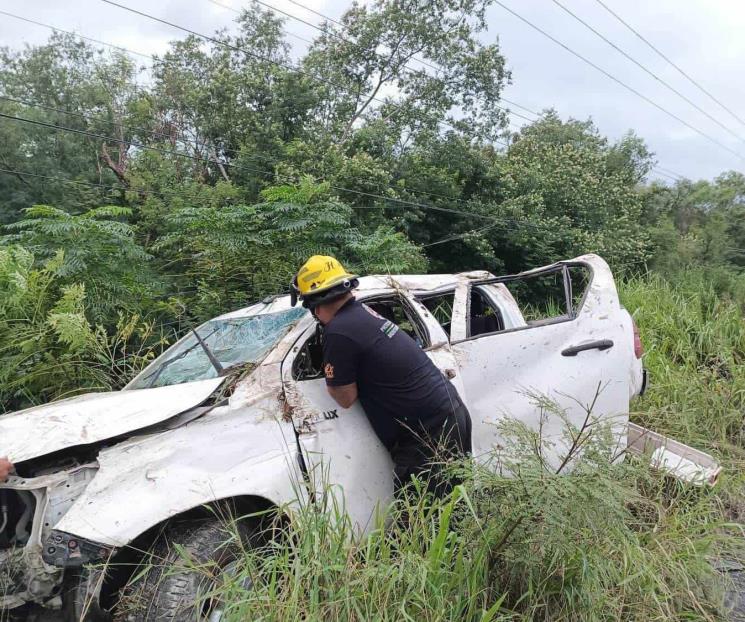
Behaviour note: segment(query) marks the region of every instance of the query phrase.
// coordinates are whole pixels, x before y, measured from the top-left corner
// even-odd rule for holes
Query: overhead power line
[[[745,157],[698,128],[689,123],[674,113],[668,110],[649,97],[632,87],[576,51],[509,7],[499,0],[494,0],[494,2],[518,19],[550,40],[554,43],[581,60],[621,86],[645,101],[668,116],[674,119],[680,123],[741,160],[745,161]]]
[[[504,97],[500,97],[501,101],[503,101],[511,105],[521,109],[537,117],[542,117],[541,113],[536,112],[529,108],[521,104],[519,104]]]
[[[712,94],[661,51],[635,29],[626,21],[609,7],[601,0],[596,0],[604,9],[642,41],[657,54],[672,66],[692,84],[711,99],[740,123],[745,127],[745,121],[721,101]]]
[[[596,29],[590,24],[568,8],[558,0],[552,0],[552,2],[573,18],[592,32],[606,43],[657,81],[697,110],[713,122],[740,141],[745,142],[743,138],[689,98],[645,66]]]
[[[139,142],[115,137],[86,130],[53,124],[48,122],[11,115],[0,112],[0,118],[4,118],[10,120],[43,127],[56,130],[85,136],[119,144],[129,147],[133,147],[166,155],[174,156],[204,163],[211,163],[225,166],[226,163],[216,159],[203,156],[193,155],[143,144]],[[256,173],[274,175],[274,172],[245,166],[232,164],[231,167],[241,170],[245,170]]]
[[[0,99],[20,104],[29,107],[47,111],[52,111],[88,121],[101,121],[110,125],[120,125],[118,122],[110,121],[93,116],[8,97],[0,95]],[[161,153],[185,157],[210,163],[220,163],[226,167],[241,170],[248,170],[261,172],[261,169],[250,169],[234,163],[210,158],[203,158],[169,150],[161,149]],[[419,190],[411,188],[404,188],[405,192],[415,195],[441,198],[461,204],[462,198],[435,192],[431,190]],[[93,137],[99,137],[122,144],[130,145],[137,148],[150,149],[150,146],[142,145],[134,140],[122,139],[109,136],[97,135]],[[263,156],[248,156],[242,153],[242,156],[270,165],[282,163],[282,159]],[[146,129],[122,125],[127,130],[135,129],[144,134],[156,137],[170,138],[169,135],[150,131]],[[202,148],[196,141],[190,141],[183,138],[176,138],[175,142],[197,148]],[[80,131],[76,128],[69,128],[53,124],[44,125],[63,131],[68,130],[76,133]],[[263,170],[268,175],[279,176],[275,171]],[[224,153],[235,154],[235,150],[224,150]],[[25,119],[30,123],[34,120]]]
[[[61,183],[66,183],[91,187],[108,190],[130,191],[144,196],[156,196],[167,200],[170,197],[163,193],[150,190],[142,190],[127,188],[120,185],[109,185],[81,180],[74,180],[0,167],[0,172],[18,177],[31,177]],[[516,229],[516,225],[532,227],[540,227],[539,224],[526,220],[510,219],[478,214],[469,214],[462,211],[421,204],[418,206],[422,208],[443,211],[449,211],[460,215],[475,216],[491,221],[489,225],[460,234],[447,237],[455,239],[471,233],[480,231],[497,226],[507,227],[512,224],[512,229]],[[381,206],[352,206],[352,209],[381,209]],[[381,197],[390,201],[407,204],[413,203],[386,197]],[[379,195],[364,193],[378,197]],[[429,246],[437,244],[427,244],[423,246]],[[196,195],[187,195],[193,198]]]
[[[668,173],[668,176],[672,175],[673,176],[679,179],[683,179],[686,177],[684,176],[679,174],[674,171],[671,170],[661,166],[657,165],[655,169],[659,171]]]
[[[157,151],[164,154],[174,155],[208,163],[220,164],[232,168],[270,175],[279,176],[276,172],[243,166],[211,158],[190,155],[174,151],[161,149],[131,141],[75,129],[29,120],[24,120],[62,131],[71,131],[147,150]],[[60,32],[86,40],[118,50],[156,60],[154,56],[134,51],[130,49],[59,28],[55,26],[0,10],[0,14],[55,31]],[[119,123],[70,111],[4,96],[0,98],[24,105],[57,112],[88,120],[102,121],[110,125],[119,125]],[[406,189],[407,192],[442,198],[460,203],[459,198],[430,191],[420,191],[413,189]],[[170,138],[170,136],[142,128],[133,128],[154,137]],[[388,202],[392,201],[398,203],[405,202],[401,199],[395,199],[391,197],[366,193],[369,196],[375,196]],[[189,145],[194,145],[197,143],[178,137],[177,142]],[[336,187],[334,188],[341,191],[360,194],[361,192],[346,188]],[[406,202],[412,205],[424,208],[435,207],[413,202]],[[276,163],[278,160],[265,158],[261,160],[270,163]],[[460,210],[449,210],[454,213],[465,214]],[[533,110],[523,107],[527,111],[537,115]],[[521,105],[505,99],[509,103],[517,106]],[[500,141],[495,141],[504,146],[510,146]],[[196,36],[204,37],[205,36],[195,32]],[[276,62],[271,59],[267,59],[268,62]],[[11,119],[10,115],[1,115]],[[221,44],[225,43],[215,40]],[[107,2],[111,4],[117,3]],[[177,28],[181,27],[173,25]]]
[[[151,55],[106,42],[77,33],[56,27],[28,18],[4,11],[0,9],[0,14],[9,17],[58,32],[69,35],[117,50],[146,58],[153,59]]]
[[[290,13],[277,8],[262,0],[254,0],[259,4],[277,13],[284,15],[319,31],[330,34],[339,38],[355,46],[355,43],[332,31],[329,31],[318,25],[303,19]],[[292,4],[309,12],[329,22],[337,25],[343,27],[341,22],[296,0],[287,0]],[[521,109],[537,117],[541,117],[541,114],[516,102],[510,100],[504,97],[500,99],[506,103]],[[668,174],[662,172],[662,167],[656,167],[657,171],[662,175],[674,180],[685,177],[667,169]],[[411,59],[437,71],[442,70],[438,66],[418,58],[415,56]],[[208,0],[212,3],[237,13],[241,11],[226,5],[216,0]],[[510,111],[510,113],[532,122],[533,120]],[[408,65],[404,64],[404,68],[411,69]]]
[[[676,182],[677,182],[684,178],[675,173],[669,173],[658,167],[654,167],[650,170],[656,174],[669,179]]]
[[[295,0],[287,0],[288,2],[305,10],[327,21],[342,27],[344,26],[341,22],[302,3]],[[502,101],[525,111],[540,118],[540,113],[536,112],[525,106],[512,101],[501,96]],[[430,68],[436,71],[442,71],[442,67],[422,59],[414,55],[412,60]],[[300,20],[304,23],[308,24],[317,29],[324,30],[317,25],[310,24],[304,20]],[[291,15],[284,13],[294,19],[301,19]],[[213,2],[214,0],[209,0]]]
[[[114,49],[147,58],[154,62],[158,59],[153,55],[140,52],[128,48],[85,36],[81,34],[59,28],[49,24],[0,10],[0,14],[15,19],[36,25],[50,30],[54,32],[59,32]],[[457,129],[453,125],[443,121],[438,121],[437,125],[444,125],[453,129]],[[502,98],[505,101],[530,112],[533,112],[523,106]],[[509,147],[508,143],[498,140],[494,140],[495,143],[505,147]],[[291,66],[286,66],[291,70],[305,73]],[[346,89],[327,81],[325,82],[338,88]],[[275,63],[272,59],[265,59],[266,62]],[[220,5],[231,10],[236,10],[224,5]],[[197,33],[196,36],[203,37],[207,36]],[[521,117],[531,122],[534,121],[525,117]],[[27,103],[29,105],[40,107],[39,105]],[[382,102],[379,98],[373,101]],[[209,0],[217,4],[221,4],[213,0]],[[183,30],[183,28],[173,25],[175,27]],[[323,81],[317,78],[313,78],[319,81]],[[288,34],[292,34],[287,31],[285,30]],[[307,42],[309,40],[302,39]],[[245,53],[250,53],[244,50]],[[128,7],[121,7],[126,9]],[[538,113],[532,113],[538,115]]]
[[[174,138],[171,135],[141,127],[135,126],[127,126],[119,121],[110,121],[104,118],[46,105],[4,95],[0,95],[0,100],[18,104],[28,107],[34,108],[50,112],[55,112],[90,122],[92,121],[101,122],[107,125],[118,127],[129,130],[136,130],[139,134],[143,134],[165,140],[170,140]],[[195,147],[197,143],[177,138],[175,140]],[[127,115],[123,115],[123,120],[130,117]]]

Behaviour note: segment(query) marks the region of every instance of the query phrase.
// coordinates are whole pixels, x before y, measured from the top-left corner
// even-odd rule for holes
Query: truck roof
[[[388,291],[399,286],[419,295],[425,294],[454,286],[459,282],[488,278],[492,276],[488,271],[480,270],[476,270],[454,274],[404,275],[372,275],[360,277],[357,291],[367,294],[371,294]],[[267,298],[262,301],[240,309],[222,315],[214,319],[226,319],[261,313],[268,313],[280,311],[290,308],[290,298],[288,293]]]

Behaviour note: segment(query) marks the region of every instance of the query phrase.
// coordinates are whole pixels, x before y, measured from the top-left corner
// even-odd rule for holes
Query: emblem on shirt
[[[388,320],[387,320],[381,325],[380,330],[389,338],[391,338],[398,332],[399,328],[396,324]]]
[[[324,368],[324,372],[326,379],[333,379],[334,377],[334,367],[331,363],[327,363]]]

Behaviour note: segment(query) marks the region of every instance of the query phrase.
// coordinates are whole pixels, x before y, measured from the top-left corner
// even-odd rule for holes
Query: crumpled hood
[[[132,432],[164,421],[200,404],[208,398],[225,379],[219,377],[195,382],[147,389],[88,394],[0,416],[0,456],[6,455],[15,463],[41,456],[69,447],[90,444]]]

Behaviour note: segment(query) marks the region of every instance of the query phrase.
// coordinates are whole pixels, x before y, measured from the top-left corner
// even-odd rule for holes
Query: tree
[[[488,0],[378,0],[370,5],[355,4],[341,17],[341,25],[325,23],[323,33],[317,38],[303,61],[303,69],[319,80],[318,89],[322,95],[316,113],[317,120],[332,143],[346,145],[362,124],[375,123],[389,131],[401,148],[412,135],[439,133],[438,125],[444,121],[453,125],[460,134],[483,141],[495,138],[504,126],[504,114],[497,105],[503,85],[510,78],[497,44],[483,45],[477,36],[486,29],[485,14]]]
[[[189,206],[171,213],[167,218],[167,231],[153,248],[159,258],[180,274],[183,282],[196,284],[196,291],[183,296],[193,316],[203,319],[268,295],[285,292],[299,265],[312,254],[335,254],[351,268],[367,272],[399,272],[424,268],[425,261],[420,251],[402,235],[383,225],[364,234],[352,225],[352,209],[332,194],[328,184],[317,184],[306,177],[300,184],[269,187],[262,192],[261,202],[254,204],[237,203],[210,206]]]
[[[12,116],[112,138],[122,142],[5,119],[0,125],[0,167],[17,171],[16,175],[0,174],[0,223],[14,221],[23,208],[35,203],[53,204],[70,211],[81,211],[100,203],[106,195],[105,187],[118,184],[123,179],[129,153],[129,143],[137,134],[127,118],[128,108],[136,96],[134,63],[122,53],[107,55],[72,36],[54,33],[46,45],[25,48],[22,53],[0,48],[0,110]],[[93,188],[85,182],[100,184],[103,188]]]

